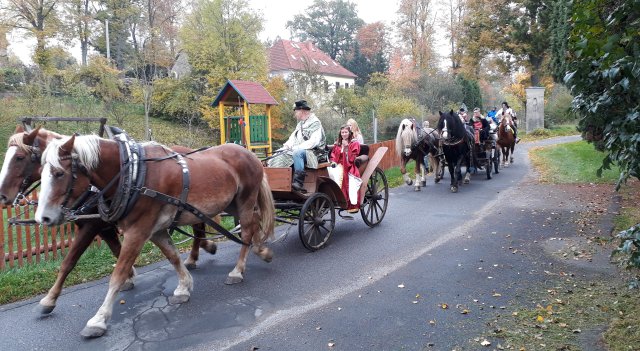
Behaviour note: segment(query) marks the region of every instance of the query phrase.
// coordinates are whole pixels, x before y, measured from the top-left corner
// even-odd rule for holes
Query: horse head
[[[398,155],[408,157],[411,155],[413,146],[418,141],[417,131],[415,123],[408,119],[403,119],[400,124],[398,130],[396,138],[396,150]]]
[[[99,160],[99,137],[91,135],[78,137],[74,136],[69,138],[51,141],[44,151],[42,157],[42,178],[39,204],[35,216],[37,222],[47,225],[58,225],[65,221],[64,214],[69,203],[80,197],[90,185],[89,172],[97,167]]]
[[[4,204],[8,204],[21,197],[32,183],[40,179],[41,168],[40,157],[49,140],[62,136],[39,127],[29,132],[24,131],[21,125],[18,125],[14,134],[9,138],[8,147],[0,174],[0,203]]]

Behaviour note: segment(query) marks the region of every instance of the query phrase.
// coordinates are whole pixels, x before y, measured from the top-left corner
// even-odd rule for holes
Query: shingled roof
[[[314,69],[319,73],[325,75],[353,78],[357,77],[356,75],[345,68],[335,61],[328,55],[319,49],[309,41],[303,43],[287,40],[278,40],[269,50],[269,72],[290,70],[297,71],[305,71],[310,67]]]
[[[260,83],[250,81],[234,80],[228,80],[224,87],[219,92],[212,104],[213,107],[217,107],[222,101],[227,105],[238,105],[238,97],[250,104],[255,104],[278,105],[278,103]]]

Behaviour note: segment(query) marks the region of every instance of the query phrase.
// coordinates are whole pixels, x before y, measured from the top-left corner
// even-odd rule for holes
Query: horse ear
[[[21,124],[17,124],[16,127],[14,134],[21,133],[25,132],[24,131],[24,129],[22,125]]]
[[[451,109],[449,113],[453,115],[454,113],[453,109]]]
[[[59,151],[59,156],[61,156],[70,155],[73,148],[74,143],[75,139],[75,135],[76,134],[72,135],[70,139],[60,146]]]
[[[438,111],[440,116],[444,115],[443,114],[443,112],[439,111]]]
[[[38,127],[27,134],[26,133],[23,137],[23,143],[26,145],[33,145],[36,138],[39,132],[40,128],[40,126],[38,126]]]

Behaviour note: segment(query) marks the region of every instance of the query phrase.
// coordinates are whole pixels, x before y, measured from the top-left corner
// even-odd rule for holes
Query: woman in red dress
[[[347,210],[352,213],[357,212],[360,206],[358,199],[354,199],[354,201],[350,201],[349,194],[349,173],[359,178],[361,177],[358,169],[355,165],[355,158],[359,155],[360,149],[360,143],[354,139],[353,133],[347,125],[343,125],[340,129],[340,134],[335,143],[330,156],[330,160],[332,163],[341,164],[344,172],[342,182],[341,189],[347,200],[348,205]],[[352,202],[356,202],[356,204],[352,204]]]

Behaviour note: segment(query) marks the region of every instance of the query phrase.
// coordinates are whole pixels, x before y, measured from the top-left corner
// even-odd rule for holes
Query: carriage
[[[317,169],[306,169],[307,174],[304,184],[304,192],[294,191],[291,186],[292,182],[292,169],[288,167],[277,168],[271,167],[264,167],[274,199],[274,203],[276,210],[276,221],[298,227],[298,233],[303,246],[310,251],[315,251],[324,247],[333,233],[337,211],[339,216],[345,219],[353,219],[353,216],[341,214],[347,209],[347,200],[339,187],[329,176],[328,171],[329,163],[321,163]],[[355,162],[360,171],[362,183],[359,193],[361,206],[359,212],[366,225],[373,227],[379,224],[383,219],[386,213],[389,195],[388,183],[385,174],[378,165],[387,151],[387,147],[380,147],[369,158],[369,147],[361,144],[361,151]]]
[[[495,174],[499,173],[500,149],[496,145],[496,130],[492,129],[488,138],[484,140],[481,144],[474,144],[474,156],[473,161],[474,165],[478,170],[480,167],[485,168],[487,179],[491,179],[492,170]]]

